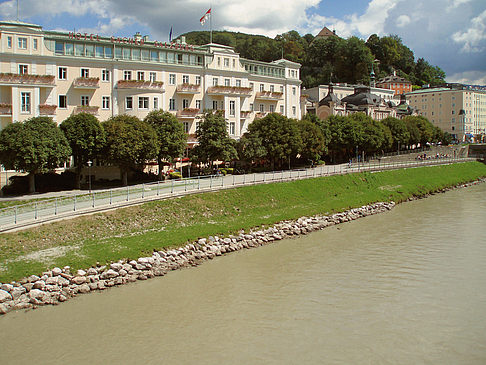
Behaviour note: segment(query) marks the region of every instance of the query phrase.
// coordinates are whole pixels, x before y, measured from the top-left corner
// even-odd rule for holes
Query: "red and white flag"
[[[211,13],[211,7],[200,19],[201,26],[202,25],[204,25],[205,21],[210,17]]]

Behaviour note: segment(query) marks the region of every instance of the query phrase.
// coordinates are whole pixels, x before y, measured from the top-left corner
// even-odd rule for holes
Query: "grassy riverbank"
[[[0,282],[7,282],[33,274],[38,274],[50,267],[68,265],[75,269],[125,258],[136,258],[161,248],[182,245],[191,240],[212,235],[226,235],[239,230],[299,217],[336,212],[378,201],[403,201],[414,195],[423,195],[440,189],[486,176],[486,165],[472,162],[452,165],[428,167],[372,173],[363,173],[244,187],[212,193],[193,195],[171,200],[150,202],[140,205],[49,224],[20,232],[0,234]]]

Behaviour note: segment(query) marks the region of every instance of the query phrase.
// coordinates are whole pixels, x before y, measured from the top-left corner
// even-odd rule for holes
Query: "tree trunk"
[[[158,158],[157,163],[158,161],[158,180],[161,181],[163,180],[163,170],[162,159]]]
[[[75,179],[75,189],[80,189],[81,185],[81,181],[80,179],[82,167],[79,163],[78,165],[77,163],[75,173],[76,174]]]
[[[29,186],[29,193],[35,193],[35,172],[31,172],[28,174]]]
[[[121,171],[122,177],[122,184],[123,186],[127,186],[128,184],[128,171],[126,169],[122,169]]]

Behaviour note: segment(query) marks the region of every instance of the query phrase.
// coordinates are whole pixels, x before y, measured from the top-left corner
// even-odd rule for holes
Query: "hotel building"
[[[133,38],[105,37],[95,34],[68,32],[44,31],[41,26],[13,21],[1,21],[0,29],[0,129],[13,122],[41,115],[50,116],[59,124],[72,114],[86,112],[96,115],[101,122],[112,116],[125,113],[143,119],[150,111],[160,109],[173,113],[184,125],[186,131],[190,136],[189,143],[195,143],[194,136],[199,118],[205,109],[222,110],[228,122],[228,131],[231,137],[238,138],[245,132],[252,121],[271,112],[276,112],[292,118],[300,118],[302,114],[300,91],[300,65],[283,59],[268,63],[244,59],[230,47],[216,44],[194,46],[186,44],[184,39],[175,43],[157,42],[137,34]]]
[[[448,132],[457,140],[461,142],[466,141],[478,141],[485,138],[486,132],[486,92],[466,89],[442,88],[431,88],[414,91],[406,95],[410,105],[419,110],[419,114],[427,118],[431,123]]]

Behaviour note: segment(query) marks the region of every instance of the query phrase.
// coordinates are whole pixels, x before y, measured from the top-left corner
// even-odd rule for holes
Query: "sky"
[[[178,0],[174,1],[162,0],[18,0],[19,20],[40,25],[47,30],[90,32],[105,36],[133,36],[137,31],[153,40],[167,41],[169,32],[172,26],[174,36],[193,30],[209,30],[209,21],[202,27],[199,20],[211,6],[212,12],[212,30],[226,30],[265,35],[272,37],[295,29],[302,35],[309,33],[316,35],[325,25],[343,38],[357,36],[365,40],[373,33],[380,36],[398,35],[414,53],[416,59],[423,57],[431,64],[441,67],[445,72],[447,81],[471,84],[486,85],[486,0],[244,0]],[[17,20],[17,0],[0,0],[0,20]]]

